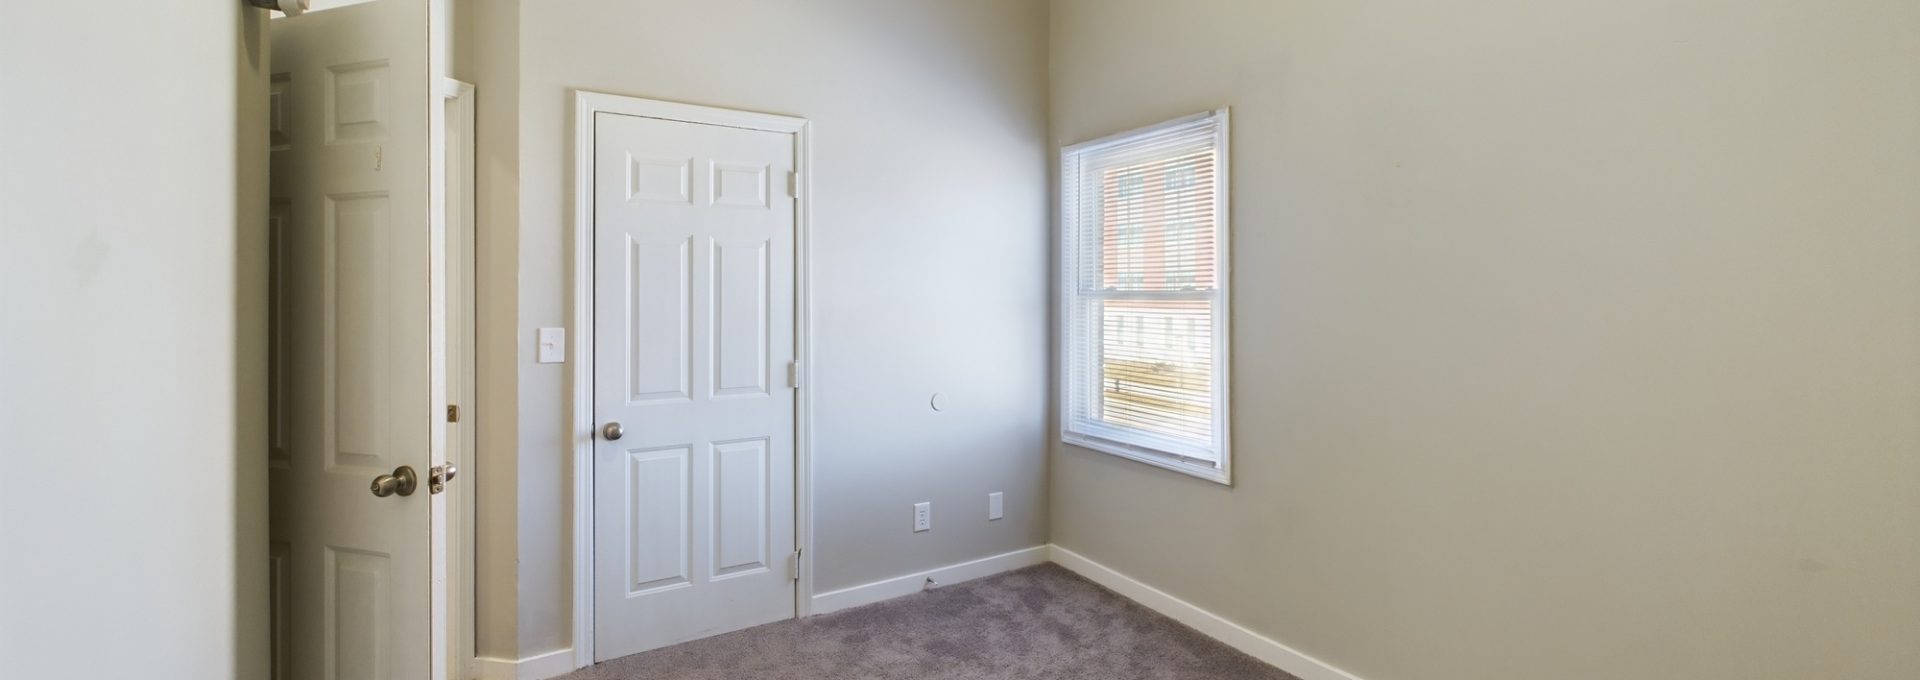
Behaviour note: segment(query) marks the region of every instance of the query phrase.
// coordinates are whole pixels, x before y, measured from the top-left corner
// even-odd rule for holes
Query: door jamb
[[[816,371],[812,349],[810,215],[811,124],[804,118],[733,110],[579,90],[575,90],[573,189],[573,239],[570,332],[573,336],[569,428],[573,452],[574,509],[573,566],[574,592],[573,652],[575,668],[590,666],[594,660],[593,501],[594,418],[593,407],[593,188],[596,115],[601,112],[790,134],[794,135],[795,198],[795,350],[802,372],[796,392],[795,447],[795,544],[800,553],[800,569],[795,591],[795,618],[810,616],[816,555],[813,544],[812,390]]]
[[[442,347],[460,360],[460,375],[454,375],[448,361],[439,362],[448,369],[445,404],[458,406],[463,412],[459,428],[471,430],[475,409],[471,399],[477,370],[470,345],[455,353],[454,346],[465,344],[453,334],[459,333],[470,340],[474,332],[475,286],[473,249],[476,245],[474,189],[475,113],[474,85],[452,78],[442,78],[440,91],[446,132],[444,149],[438,154],[445,180],[444,204],[452,206],[442,223],[446,231],[444,240],[449,257],[439,274],[448,302],[458,301],[465,310],[456,317],[449,303],[443,318],[447,321]],[[447,488],[448,506],[434,532],[448,563],[445,601],[433,612],[445,622],[437,627],[451,635],[445,655],[451,678],[470,678],[475,657],[474,558],[475,531],[473,493],[470,487],[475,465],[473,449],[462,447],[460,460],[447,459],[446,464],[459,464],[459,476]],[[462,262],[451,262],[457,232]],[[458,272],[467,282],[459,286],[450,277]],[[451,418],[443,418],[436,426],[444,429]],[[455,318],[460,319],[459,328],[452,325]],[[449,452],[455,443],[447,442]]]

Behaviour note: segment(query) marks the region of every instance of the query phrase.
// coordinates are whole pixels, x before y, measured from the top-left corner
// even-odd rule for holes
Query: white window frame
[[[1056,399],[1059,412],[1059,432],[1061,443],[1110,454],[1231,486],[1230,407],[1230,205],[1230,109],[1222,108],[1067,146],[1060,150],[1057,195],[1060,210],[1057,236],[1061,251],[1056,260],[1059,291],[1057,360],[1058,374]],[[1066,199],[1068,182],[1079,183],[1081,178],[1066,172],[1078,155],[1207,119],[1215,119],[1214,142],[1218,158],[1215,214],[1219,221],[1215,244],[1217,304],[1212,320],[1213,455],[1218,461],[1186,454],[1180,442],[1143,431],[1075,420],[1069,390],[1073,390],[1074,316],[1082,295],[1078,289],[1077,204]]]

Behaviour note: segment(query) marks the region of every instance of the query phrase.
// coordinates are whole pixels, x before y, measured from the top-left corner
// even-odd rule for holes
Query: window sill
[[[1065,444],[1121,457],[1163,469],[1177,472],[1225,486],[1232,486],[1230,470],[1220,467],[1204,466],[1190,462],[1185,458],[1179,456],[1098,438],[1069,433],[1062,435],[1061,442]]]

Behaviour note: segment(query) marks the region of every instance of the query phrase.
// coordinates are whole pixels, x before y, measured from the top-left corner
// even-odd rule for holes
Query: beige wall
[[[1025,0],[719,0],[695,3],[541,2],[475,1],[478,42],[462,65],[479,65],[482,246],[482,365],[513,365],[514,375],[482,375],[481,414],[481,551],[511,542],[512,566],[482,556],[482,599],[504,585],[498,570],[510,569],[516,609],[482,603],[482,655],[524,658],[571,644],[570,443],[565,407],[567,366],[533,363],[535,328],[566,325],[569,300],[572,88],[808,117],[814,122],[815,367],[817,589],[821,592],[1045,543],[1045,476],[1047,259],[1044,4]],[[934,502],[935,530],[910,533],[911,503]],[[986,494],[1006,492],[1006,520],[986,522]],[[936,414],[926,404],[934,391],[947,392],[956,407]],[[511,648],[498,632],[505,620],[518,627]],[[489,503],[512,504],[505,518]]]
[[[458,0],[455,10],[453,77],[475,84],[475,132],[476,382],[476,463],[469,479],[475,492],[475,649],[478,656],[519,659],[518,625],[519,551],[517,470],[520,464],[517,440],[518,371],[524,366],[518,329],[518,141],[519,0]],[[559,457],[537,456],[534,462],[561,466]]]
[[[1852,1],[1420,2],[1056,0],[1052,13],[1053,141],[1064,144],[1220,105],[1234,106],[1235,488],[1222,487],[1066,446],[1052,461],[1054,541],[1370,680],[1653,678],[1911,680],[1920,671],[1920,233],[1920,3]]]
[[[264,15],[237,3],[135,3],[107,8],[72,2],[0,2],[0,472],[0,678],[94,677],[259,678],[265,675],[264,366],[265,92]]]

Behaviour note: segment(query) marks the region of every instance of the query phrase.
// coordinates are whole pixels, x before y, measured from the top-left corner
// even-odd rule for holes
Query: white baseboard
[[[811,613],[817,615],[878,602],[922,591],[925,580],[930,577],[943,585],[947,585],[1046,562],[1049,557],[1049,546],[1042,545],[866,584],[815,595],[811,601]]]
[[[1049,545],[1052,561],[1094,582],[1240,651],[1305,680],[1359,680],[1356,676],[1298,651],[1208,611],[1065,548]]]
[[[471,669],[472,680],[545,680],[575,671],[572,649],[568,648],[517,660],[482,657],[474,659]]]

